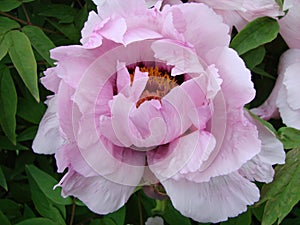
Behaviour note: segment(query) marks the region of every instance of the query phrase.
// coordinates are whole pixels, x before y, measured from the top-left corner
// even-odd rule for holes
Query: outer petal
[[[184,18],[186,22],[186,30],[183,34],[187,42],[193,45],[196,49],[198,55],[201,56],[211,49],[220,46],[228,46],[230,41],[229,30],[229,26],[228,26],[222,22],[222,18],[216,14],[213,10],[204,4],[189,3],[175,6],[173,7],[178,7],[182,12]]]
[[[299,33],[300,27],[300,13],[299,15],[300,7],[300,1],[298,0],[294,0],[292,6],[288,11],[287,15],[286,15],[281,19],[279,20],[280,28],[280,33],[290,48],[300,48],[300,37]]]
[[[82,201],[87,205],[89,209],[96,213],[102,214],[106,214],[115,211],[124,205],[127,201],[130,196],[133,192],[135,187],[133,186],[128,186],[112,182],[100,176],[90,177],[85,177],[71,170],[63,178],[58,186],[62,186],[62,195],[67,196],[72,195],[78,198]]]
[[[255,90],[251,81],[251,73],[246,67],[243,61],[237,54],[234,50],[226,47],[220,47],[212,50],[206,55],[206,61],[208,65],[214,64],[218,70],[220,77],[223,81],[221,87],[225,98],[228,105],[232,107],[242,107],[253,99],[255,95]]]
[[[281,116],[284,120],[284,122],[290,126],[296,126],[300,127],[300,125],[298,125],[300,112],[299,111],[299,101],[297,100],[298,84],[300,83],[298,73],[299,75],[300,49],[290,49],[281,56],[279,64],[278,73],[279,74],[274,87],[270,95],[266,101],[260,106],[251,110],[254,113],[264,119],[276,118],[279,116],[277,108],[280,108],[280,112]]]
[[[194,172],[198,170],[201,166],[204,161],[208,158],[215,146],[215,140],[213,136],[207,132],[194,131],[173,141],[167,145],[161,146],[157,149],[153,151],[147,152],[148,164],[151,170],[155,175],[158,179],[162,180],[167,179],[171,177],[175,174],[179,172],[184,174],[190,172]]]
[[[279,91],[278,96],[279,96],[276,102],[277,106],[278,106],[281,117],[284,123],[288,126],[293,127],[297,129],[300,129],[300,110],[293,110],[287,102],[287,99],[288,97],[284,86],[283,85]]]
[[[250,205],[259,200],[259,189],[252,183],[235,172],[226,176],[222,176],[213,178],[208,182],[198,183],[194,183],[184,179],[177,180],[169,179],[161,182],[170,198],[175,208],[179,210],[184,216],[190,217],[195,220],[201,222],[212,222],[214,223],[227,220],[230,217],[234,217],[247,210],[247,205]]]
[[[58,117],[57,116],[57,98],[58,97],[54,96],[52,98],[47,99],[48,108],[43,117],[39,125],[39,128],[36,136],[34,140],[33,141],[32,149],[37,153],[44,154],[54,154],[63,143],[63,140],[60,134]]]
[[[202,163],[201,167],[198,171],[185,174],[178,177],[184,177],[189,180],[195,182],[201,183],[202,182],[208,181],[213,177],[222,175],[226,175],[233,172],[238,170],[241,166],[251,159],[260,152],[261,147],[261,143],[258,138],[258,134],[256,126],[252,124],[249,120],[244,117],[243,113],[243,109],[240,110],[234,113],[229,113],[227,116],[226,125],[225,123],[226,129],[223,131],[221,126],[218,121],[212,121],[217,124],[212,126],[214,127],[211,132],[214,136],[216,140],[216,146],[206,161]],[[225,122],[221,120],[220,123]]]
[[[56,69],[54,68],[49,68],[44,72],[45,76],[46,77],[42,77],[41,80],[42,84],[49,90],[53,91],[55,93],[59,92],[58,91],[59,85],[61,80],[62,79],[57,76]]]
[[[259,138],[262,142],[262,145],[260,153],[246,163],[239,169],[239,173],[248,179],[252,181],[256,180],[260,182],[270,182],[273,180],[274,172],[272,165],[277,164],[283,164],[285,161],[285,154],[283,146],[281,142],[276,138],[275,134],[257,120],[253,119],[247,112],[245,114],[250,121],[255,124],[258,130]]]

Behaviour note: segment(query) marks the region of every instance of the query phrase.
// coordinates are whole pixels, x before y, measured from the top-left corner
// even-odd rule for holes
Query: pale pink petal
[[[118,93],[122,93],[125,97],[129,98],[132,102],[137,102],[139,99],[146,86],[148,79],[148,72],[141,72],[138,66],[135,69],[133,81],[131,84],[130,75],[124,63],[123,63],[119,65],[118,64],[117,81],[117,85]]]
[[[135,186],[129,186],[116,183],[110,181],[101,176],[87,177],[82,176],[74,171],[70,170],[63,178],[58,186],[62,186],[62,195],[67,196],[71,195],[78,198],[91,210],[96,213],[101,214],[107,214],[117,210],[125,204],[131,195],[134,191]]]
[[[275,134],[261,123],[257,120],[253,118],[246,112],[245,113],[246,117],[253,123],[255,124],[258,130],[259,139],[260,139],[262,143],[261,150],[257,155],[246,163],[239,169],[239,173],[248,179],[252,181],[266,182],[267,183],[273,181],[274,171],[272,165],[277,164],[283,164],[285,161],[285,152],[282,143],[277,139]]]
[[[299,81],[297,79],[300,77],[298,76],[300,57],[300,49],[290,49],[281,56],[278,69],[278,76],[274,87],[271,93],[266,101],[260,106],[251,110],[254,113],[264,119],[277,118],[279,117],[278,109],[280,104],[280,108],[283,113],[280,113],[282,118],[289,124],[293,126],[292,124],[297,124],[299,119],[299,113],[297,109],[299,104],[296,98],[297,94],[298,85]],[[289,120],[294,121],[289,123]],[[291,107],[293,105],[294,109]]]
[[[231,28],[222,22],[222,18],[220,16],[216,16],[216,13],[210,8],[204,4],[189,3],[191,4],[182,4],[173,7],[178,7],[182,12],[186,22],[186,31],[184,32],[184,36],[187,42],[193,45],[196,49],[198,55],[202,56],[208,51],[213,48],[220,46],[228,46],[230,41],[229,30]]]
[[[243,4],[244,0],[233,0],[235,1],[229,0],[221,0],[223,1],[215,0],[194,0],[193,2],[205,3],[206,4],[214,9],[231,10],[246,10],[243,8]]]
[[[250,205],[259,200],[259,189],[252,183],[235,172],[228,175],[212,178],[209,182],[197,183],[192,182],[185,179],[175,180],[171,179],[165,180],[161,182],[170,198],[174,206],[180,213],[197,221],[205,223],[206,222],[211,222],[215,223],[226,220],[230,217],[234,217],[247,210],[247,205]]]
[[[300,110],[293,110],[287,102],[287,95],[286,90],[284,86],[283,85],[279,91],[278,96],[276,103],[278,107],[280,114],[284,124],[285,124],[288,126],[298,129],[300,129]]]
[[[57,100],[56,96],[52,96],[54,97],[49,98],[46,103],[47,103],[48,107],[39,125],[38,131],[33,141],[32,148],[35,153],[44,154],[54,154],[63,143],[64,141],[61,136],[60,133],[59,123],[57,115]]]
[[[200,73],[203,71],[203,67],[200,62],[198,57],[193,49],[190,48],[181,44],[177,43],[172,40],[158,40],[160,41],[155,41],[151,47],[153,50],[156,58],[163,61],[168,65],[174,65],[174,67],[171,72],[172,76],[179,75],[186,73]]]
[[[286,68],[283,80],[283,85],[285,86],[287,97],[287,102],[292,109],[295,110],[300,110],[300,105],[299,96],[300,92],[299,88],[300,82],[300,63],[295,63]]]
[[[85,49],[81,46],[73,46],[63,46],[55,48],[50,51],[51,57],[52,58],[58,61],[58,65],[55,68],[57,76],[65,81],[69,86],[76,88],[78,84],[83,76],[85,71],[94,60],[98,57],[104,53],[104,52],[109,50],[112,46],[105,45],[102,49],[90,50]]]
[[[226,122],[221,120],[220,122],[225,123],[225,130],[223,130],[222,126],[218,121],[213,121],[211,133],[216,138],[216,147],[209,156],[207,160],[202,163],[201,167],[198,171],[185,174],[184,177],[191,181],[201,183],[199,182],[208,181],[213,177],[222,175],[226,175],[239,169],[244,164],[260,152],[261,148],[261,143],[258,137],[257,127],[249,121],[243,114],[243,108],[235,112],[228,113],[227,116]]]
[[[67,168],[71,168],[78,173],[83,176],[87,177],[94,176],[98,176],[99,174],[91,168],[82,156],[79,150],[77,145],[73,141],[73,143],[64,144],[55,154],[55,157],[58,170],[57,171],[61,173]]]
[[[44,72],[45,76],[41,78],[41,82],[47,89],[53,91],[51,92],[57,93],[58,91],[59,84],[61,80],[62,79],[58,77],[56,73],[56,69],[54,68],[49,68]]]
[[[184,174],[197,171],[201,166],[204,161],[207,160],[210,154],[213,150],[215,146],[215,140],[213,136],[207,132],[194,131],[171,142],[167,145],[158,147],[158,149],[147,153],[148,163],[151,170],[160,181],[167,179],[173,176],[179,172],[182,174]]]
[[[229,48],[225,47],[221,47],[211,50],[206,56],[206,61],[208,65],[214,64],[217,69],[221,79],[223,80],[221,87],[225,98],[228,105],[235,107],[239,107],[243,106],[254,98],[255,94],[255,90],[253,84],[251,80],[251,74],[249,70],[245,66],[245,64],[235,51]]]
[[[146,148],[156,146],[162,144],[167,132],[168,127],[162,117],[160,112],[161,104],[158,100],[150,100],[152,101],[147,101],[143,103],[137,108],[132,108],[132,109],[129,115],[129,118],[133,125],[130,130],[136,132],[131,132],[132,137],[132,141],[134,146],[143,148],[144,147]]]
[[[157,217],[149,217],[145,223],[145,225],[164,225],[164,221],[161,217],[155,216]]]
[[[102,20],[96,12],[92,11],[89,14],[88,19],[85,23],[83,28],[81,32],[82,37],[80,41],[84,46],[86,46],[90,40],[89,40],[92,33],[96,26],[97,26],[102,23]],[[98,43],[94,43],[92,46],[100,46],[102,43],[102,37],[99,41],[98,39]],[[92,47],[90,46],[89,46],[87,47]]]
[[[146,11],[147,8],[145,2],[140,0],[129,0],[125,1],[113,0],[103,0],[99,3],[102,4],[98,6],[98,13],[102,19],[109,17],[114,14],[119,16],[126,17],[127,17],[129,13],[134,15],[135,13],[143,11]],[[129,11],[127,10],[130,9]]]
[[[280,33],[290,48],[300,48],[300,38],[299,34],[300,26],[300,16],[299,12],[300,8],[300,1],[298,0],[294,0],[292,5],[285,16],[279,20],[280,28]]]

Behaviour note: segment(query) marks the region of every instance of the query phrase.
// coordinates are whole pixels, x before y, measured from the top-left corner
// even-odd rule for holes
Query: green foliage
[[[281,141],[284,145],[285,149],[290,149],[300,147],[300,130],[294,129],[296,128],[287,127],[283,127],[278,130],[278,136]]]
[[[266,17],[262,17],[264,18],[259,18],[247,24],[245,28],[238,33],[232,40],[231,43],[231,47],[233,48],[241,55],[249,51],[269,42],[270,42],[276,38],[279,31],[279,26],[276,20]]]
[[[39,79],[47,68],[55,65],[54,60],[50,58],[50,50],[57,46],[79,44],[81,30],[88,16],[88,12],[97,8],[90,0],[0,0],[0,197],[0,225],[62,225],[69,224],[96,225],[103,225],[144,224],[148,217],[160,216],[166,225],[203,225],[183,216],[173,206],[170,200],[155,200],[146,196],[143,192],[142,188],[138,187],[125,206],[113,213],[106,215],[98,215],[92,212],[79,199],[65,198],[61,197],[61,188],[52,189],[56,186],[64,174],[57,174],[54,156],[36,155],[31,150],[32,141],[36,133],[40,122],[46,109],[44,102],[47,95],[52,94],[39,83]],[[245,213],[217,225],[268,225],[279,223],[283,225],[292,225],[300,223],[299,190],[299,163],[300,131],[289,127],[284,127],[280,120],[274,120],[267,122],[252,115],[276,134],[286,149],[293,149],[288,152],[286,164],[277,166],[274,182],[263,186],[261,201],[248,209]],[[287,48],[286,44],[278,34],[279,26],[276,20],[265,17],[254,20],[239,32],[234,33],[230,46],[235,49],[242,58],[252,74],[257,94],[254,100],[248,104],[249,108],[256,106],[263,102],[273,88],[277,75],[278,59]],[[275,1],[282,7],[282,0]]]
[[[276,167],[275,179],[273,183],[267,184],[263,186],[262,191],[262,197],[260,203],[266,202],[266,203],[262,220],[262,225],[271,225],[277,221],[279,225],[297,203],[300,199],[300,188],[299,190],[300,182],[300,148],[295,148],[287,153],[286,164],[282,165]]]

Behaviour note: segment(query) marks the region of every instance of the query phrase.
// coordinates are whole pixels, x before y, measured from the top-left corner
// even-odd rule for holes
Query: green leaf
[[[231,218],[225,222],[223,222],[219,225],[251,225],[251,221],[252,221],[251,217],[251,213],[249,209],[248,211],[234,218]]]
[[[7,192],[8,190],[8,188],[5,176],[4,176],[1,166],[0,167],[0,186],[3,187]]]
[[[121,208],[115,212],[109,214],[104,217],[108,217],[110,218],[114,221],[116,225],[121,225],[125,224],[126,208],[124,205],[122,208]]]
[[[6,136],[0,136],[0,149],[7,150],[28,150],[28,147],[21,145],[17,143],[16,145],[13,145]]]
[[[89,225],[117,225],[112,219],[105,217],[101,219],[96,219],[92,221]]]
[[[11,77],[10,72],[8,68],[3,68],[5,69],[0,70],[0,112],[1,110],[0,117],[0,122],[2,129],[9,139],[13,144],[16,144],[16,132],[15,134],[16,127],[16,123],[17,101],[17,93],[14,84],[13,80]]]
[[[21,28],[20,27],[19,23],[9,18],[0,16],[0,34],[3,34],[13,29]]]
[[[67,24],[60,24],[49,19],[47,19],[47,23],[48,22],[59,31],[62,33],[69,39],[73,42],[78,42],[80,38],[80,30],[76,29],[75,25],[73,23]]]
[[[0,3],[0,11],[7,12],[12,10],[20,6],[21,4],[21,2],[17,0],[1,0]]]
[[[45,112],[46,108],[45,104],[41,102],[37,103],[30,95],[28,96],[24,96],[27,98],[19,98],[18,102],[17,115],[24,119],[25,120],[38,125]],[[32,110],[27,110],[30,109]]]
[[[67,5],[61,4],[51,4],[41,8],[39,11],[39,15],[57,18],[59,21],[59,23],[72,23],[74,20],[74,18],[76,11],[75,9]]]
[[[8,35],[4,35],[2,39],[0,37],[0,60],[2,60],[6,55],[10,47],[10,39],[6,36]]]
[[[33,127],[29,127],[23,131],[19,134],[18,133],[17,140],[19,142],[31,140],[33,140],[37,132],[38,127],[36,126],[31,126]]]
[[[59,223],[55,222],[54,221],[47,218],[31,218],[20,222],[14,225],[59,225]]]
[[[290,149],[300,147],[300,130],[294,129],[296,128],[288,127],[283,127],[278,130],[278,137],[283,144],[285,149]]]
[[[162,216],[168,224],[177,225],[191,225],[191,224],[190,220],[186,217],[185,217],[178,212],[173,206],[169,200],[166,208]]]
[[[266,202],[264,213],[262,221],[262,225],[271,225],[278,220],[278,225],[283,220],[297,203],[300,199],[300,147],[292,150],[287,153],[286,163],[283,165],[278,165],[275,170],[275,177],[273,182],[269,184],[264,185],[262,189],[262,197],[260,203]]]
[[[41,215],[54,221],[58,221],[56,222],[61,225],[65,225],[65,217],[66,213],[65,208],[64,206],[53,203],[42,191],[40,185],[42,184],[37,184],[36,180],[31,175],[32,171],[30,172],[30,170],[34,170],[33,171],[39,170],[32,165],[30,166],[26,166],[26,173],[27,173],[30,186],[31,196],[33,202],[36,209],[40,214]],[[48,173],[46,178],[49,177]],[[49,192],[49,189],[45,191]],[[43,172],[43,174],[47,174],[45,173]],[[37,176],[36,173],[35,176]],[[46,185],[47,186],[50,184]]]
[[[43,171],[39,169],[33,165],[27,165],[26,167],[26,171],[35,182],[44,195],[52,201],[57,204],[64,205],[68,205],[72,204],[72,200],[70,197],[66,198],[61,197],[61,192],[60,188],[55,188],[53,191],[54,186],[58,183],[53,177]]]
[[[54,48],[55,48],[55,46],[51,40],[45,34],[40,28],[33,26],[26,26],[22,28],[22,31],[27,35],[30,40],[32,45],[41,56],[52,66],[53,66],[54,60],[53,61],[50,57],[50,53],[49,51]]]
[[[275,78],[264,70],[262,68],[258,67],[255,67],[251,69],[253,72],[264,77],[266,77],[273,80],[277,79]]]
[[[0,199],[0,209],[6,216],[11,217],[21,216],[20,209],[20,205],[17,203],[9,199]]]
[[[241,56],[246,64],[247,68],[251,69],[260,64],[263,60],[266,52],[264,47],[262,46],[260,46],[247,52]]]
[[[4,215],[2,211],[0,211],[0,224],[3,225],[11,225],[11,224],[7,217]]]
[[[39,94],[37,78],[37,67],[36,62],[30,42],[27,36],[23,33],[19,31],[13,30],[15,31],[11,31],[6,35],[9,35],[11,43],[11,46],[9,50],[9,54],[12,61],[17,70],[26,86],[35,99],[39,102]]]
[[[237,51],[239,55],[241,55],[249,51],[249,50],[257,48],[257,47],[267,43],[270,42],[276,38],[279,31],[279,27],[278,22],[274,19],[267,17],[263,17],[254,20],[246,25],[232,40],[230,46],[231,47]]]

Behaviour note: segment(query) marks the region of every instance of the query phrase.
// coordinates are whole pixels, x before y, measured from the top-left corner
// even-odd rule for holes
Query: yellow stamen
[[[141,67],[140,70],[142,72],[148,72],[148,76],[149,78],[145,88],[139,99],[136,104],[137,109],[143,102],[155,99],[160,101],[162,97],[164,97],[170,90],[178,85],[176,82],[175,78],[170,76],[170,74],[165,71],[160,71],[157,66],[155,67]],[[130,79],[132,84],[134,81],[134,73],[130,75]]]

